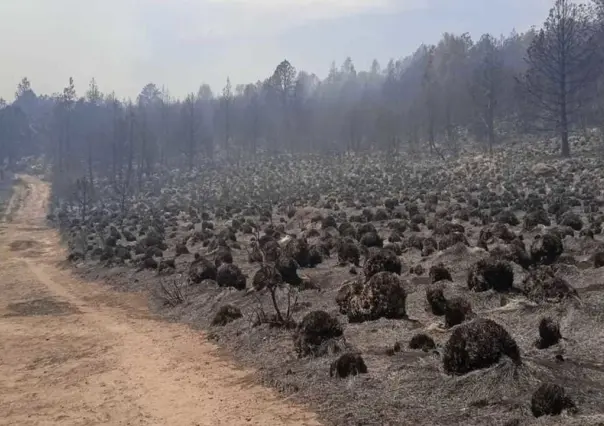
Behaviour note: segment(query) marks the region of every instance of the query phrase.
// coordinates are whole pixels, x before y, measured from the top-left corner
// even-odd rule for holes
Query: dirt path
[[[278,399],[270,390],[251,384],[249,373],[236,368],[217,356],[215,346],[205,341],[200,333],[178,324],[168,324],[154,319],[147,309],[143,295],[115,293],[100,284],[91,284],[80,281],[58,265],[65,257],[57,233],[44,225],[45,207],[49,192],[48,185],[34,178],[24,177],[25,184],[15,192],[11,222],[0,225],[0,425],[90,425],[94,424],[139,425],[318,425],[315,416]]]

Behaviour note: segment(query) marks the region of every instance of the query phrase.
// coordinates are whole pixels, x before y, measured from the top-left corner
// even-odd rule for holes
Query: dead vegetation
[[[527,423],[534,413],[559,414],[559,407],[578,420],[604,411],[604,371],[600,365],[602,319],[600,315],[604,294],[600,281],[604,244],[601,227],[604,220],[604,161],[586,153],[567,160],[542,159],[543,144],[529,147],[503,149],[492,156],[463,155],[446,163],[429,159],[384,158],[378,155],[348,155],[345,161],[327,156],[259,157],[252,166],[223,164],[185,173],[179,170],[159,172],[141,183],[148,196],[127,198],[125,212],[100,180],[95,184],[103,203],[88,205],[85,220],[77,209],[59,204],[50,216],[70,244],[70,260],[95,278],[101,270],[113,284],[125,289],[151,288],[159,301],[158,310],[167,317],[212,329],[211,336],[236,359],[260,370],[259,379],[311,405],[332,424],[488,424],[492,420]],[[556,173],[534,176],[533,165],[545,161]],[[222,195],[222,176],[228,177],[230,195]],[[271,177],[271,186],[258,184],[260,173]],[[539,387],[554,382],[566,390]],[[575,412],[565,398],[567,393],[573,397]]]

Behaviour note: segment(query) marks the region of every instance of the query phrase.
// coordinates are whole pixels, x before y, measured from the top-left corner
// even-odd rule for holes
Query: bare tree
[[[502,80],[502,71],[503,63],[500,52],[494,38],[486,33],[474,47],[473,51],[475,63],[473,77],[470,87],[471,95],[482,127],[486,132],[488,150],[491,154],[495,141],[495,120]]]
[[[224,116],[224,131],[225,145],[224,145],[227,157],[228,158],[230,154],[229,144],[231,135],[231,110],[233,98],[232,86],[231,83],[230,78],[227,77],[226,84],[222,91],[222,98],[221,100],[223,108]]]
[[[521,82],[528,98],[538,109],[538,117],[545,128],[555,130],[561,139],[561,156],[570,157],[569,130],[578,117],[578,112],[590,95],[588,89],[600,71],[599,57],[597,49],[597,33],[590,13],[585,5],[575,3],[570,0],[557,0],[543,26],[528,49],[526,60],[529,67]]]

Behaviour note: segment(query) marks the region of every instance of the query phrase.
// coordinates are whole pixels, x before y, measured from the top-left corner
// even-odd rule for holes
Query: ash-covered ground
[[[188,173],[176,170],[150,177],[140,195],[131,197],[124,208],[108,196],[82,219],[78,208],[55,210],[48,218],[64,231],[75,270],[91,279],[103,279],[121,290],[149,292],[151,306],[168,319],[185,322],[207,331],[228,356],[257,369],[258,379],[316,410],[329,425],[443,425],[604,424],[604,362],[603,358],[604,256],[604,158],[590,145],[576,147],[576,157],[564,161],[544,154],[544,146],[517,146],[488,155],[467,155],[445,161],[371,155],[273,158],[242,166],[231,166]],[[357,373],[341,379],[336,362],[343,354],[359,354],[367,371],[343,357],[341,371]],[[541,411],[560,415],[535,417]]]

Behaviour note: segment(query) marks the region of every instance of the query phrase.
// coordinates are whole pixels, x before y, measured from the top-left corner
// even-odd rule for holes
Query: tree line
[[[468,144],[480,144],[487,150],[509,139],[548,132],[557,136],[562,156],[571,156],[570,134],[604,126],[604,76],[602,65],[604,54],[604,0],[594,0],[588,4],[578,4],[569,0],[555,0],[543,26],[525,32],[496,37],[487,33],[475,41],[467,34],[444,34],[438,44],[421,46],[410,56],[398,60],[392,59],[383,67],[375,59],[369,70],[357,70],[351,58],[347,58],[339,67],[333,62],[326,79],[296,68],[284,59],[265,80],[232,86],[228,77],[222,92],[215,94],[206,83],[183,99],[172,98],[168,89],[152,83],[146,84],[136,99],[120,99],[116,93],[102,93],[94,78],[79,95],[71,77],[62,92],[49,95],[37,94],[27,77],[19,83],[12,103],[0,99],[0,163],[9,165],[24,156],[45,154],[58,174],[92,180],[97,176],[109,177],[116,182],[116,192],[120,191],[118,182],[133,183],[154,172],[157,167],[182,167],[191,170],[203,163],[226,159],[235,162],[266,153],[333,153],[370,151],[411,152],[426,151],[440,156],[455,155]]]

